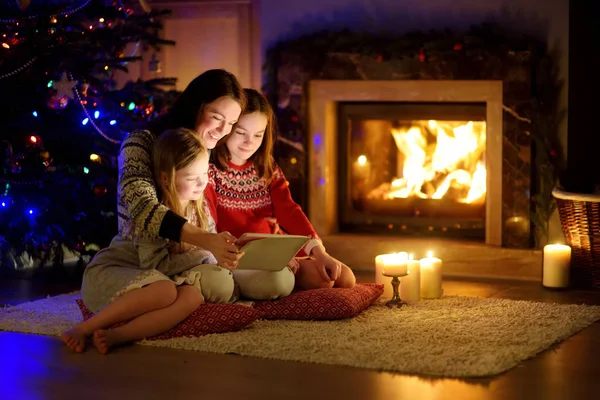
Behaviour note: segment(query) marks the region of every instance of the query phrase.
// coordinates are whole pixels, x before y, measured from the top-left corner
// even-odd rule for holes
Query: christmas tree
[[[175,79],[160,79],[132,82],[117,87],[115,72],[128,70],[132,63],[140,62],[142,51],[159,51],[161,46],[175,44],[160,37],[162,26],[159,19],[169,10],[153,10],[142,0],[131,4],[120,1],[91,0],[11,1],[2,4],[0,36],[0,159],[0,276],[46,275],[44,271],[66,271],[65,266],[77,265],[76,271],[100,248],[108,245],[117,228],[116,217],[117,161],[120,144],[127,133],[140,127],[167,108],[177,94],[173,89]],[[149,71],[160,72],[160,65],[154,56],[148,66]]]

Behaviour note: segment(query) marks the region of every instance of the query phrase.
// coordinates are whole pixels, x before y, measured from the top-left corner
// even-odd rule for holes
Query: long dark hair
[[[263,113],[267,119],[267,124],[263,140],[258,150],[250,157],[259,176],[259,179],[264,179],[268,185],[273,177],[275,162],[272,154],[273,150],[275,129],[275,119],[273,110],[266,98],[259,92],[253,89],[244,89],[247,100],[246,108],[243,109],[242,116],[256,112]],[[213,162],[219,170],[226,170],[228,167],[228,162],[231,157],[226,144],[228,137],[221,139],[211,154],[211,158]],[[235,127],[231,131],[235,131]]]
[[[152,121],[148,124],[147,129],[157,136],[168,129],[183,128],[195,130],[205,106],[221,97],[228,96],[240,104],[240,108],[244,109],[246,102],[246,97],[243,89],[236,77],[231,73],[222,69],[213,69],[205,72],[194,79],[178,97],[171,108],[162,116]]]

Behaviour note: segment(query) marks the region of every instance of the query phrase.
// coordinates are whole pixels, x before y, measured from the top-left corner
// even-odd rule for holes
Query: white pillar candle
[[[400,272],[401,266],[397,269],[394,268],[398,265],[404,263],[404,273],[400,275],[406,275],[408,255],[405,251],[400,253],[386,254],[379,255],[375,257],[376,271],[375,280],[376,284],[384,284],[384,289],[383,298],[392,298],[393,290],[391,283],[391,277],[387,277],[383,275],[385,269],[389,274],[390,270],[395,273]]]
[[[427,258],[422,258],[420,261],[420,292],[421,298],[428,299],[434,299],[442,297],[442,262],[440,259],[433,257],[432,252],[429,252]]]
[[[408,270],[408,275],[404,277],[400,278],[401,282],[400,289],[400,295],[401,299],[409,303],[419,302],[420,298],[420,261],[416,260],[413,260],[413,256],[411,253],[409,256],[409,260],[407,264]]]
[[[571,250],[570,246],[558,244],[551,244],[545,246],[543,250],[543,286],[551,288],[564,288],[569,285]]]

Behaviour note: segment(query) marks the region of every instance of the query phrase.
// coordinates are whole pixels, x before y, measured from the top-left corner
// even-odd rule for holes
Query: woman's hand
[[[239,249],[235,244],[237,239],[228,232],[224,232],[217,234],[205,231],[194,225],[189,223],[185,223],[181,233],[181,241],[210,251],[216,259],[219,265],[228,269],[236,268],[238,260],[242,257],[244,253],[239,253]]]
[[[316,262],[318,271],[323,279],[328,282],[334,281],[338,279],[341,273],[342,266],[343,264],[338,260],[332,257],[325,251],[324,247],[320,246],[315,246],[312,251],[311,254],[314,258]]]
[[[222,232],[218,234],[209,234],[205,241],[206,243],[205,247],[212,253],[221,267],[228,269],[233,269],[237,267],[237,264],[240,258],[244,255],[234,243],[238,240],[228,232]]]

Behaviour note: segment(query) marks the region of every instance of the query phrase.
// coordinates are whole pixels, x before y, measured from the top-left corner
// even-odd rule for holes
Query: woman
[[[234,243],[236,239],[227,232],[214,233],[214,223],[209,231],[202,230],[159,203],[151,166],[151,150],[154,142],[161,133],[169,129],[186,128],[195,131],[203,141],[208,149],[213,149],[219,140],[229,134],[245,106],[246,100],[243,89],[234,75],[222,69],[217,69],[204,72],[192,81],[182,93],[165,115],[150,123],[147,130],[134,131],[126,137],[121,147],[119,159],[118,208],[119,226],[132,226],[137,236],[151,238],[159,237],[177,242],[183,242],[209,250],[221,266],[232,269],[240,256]]]

